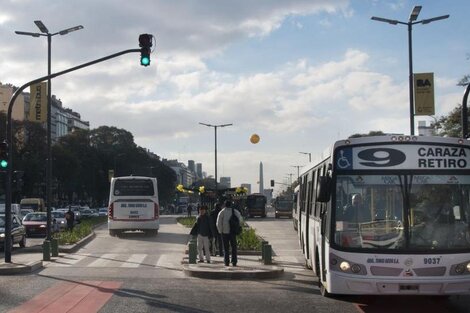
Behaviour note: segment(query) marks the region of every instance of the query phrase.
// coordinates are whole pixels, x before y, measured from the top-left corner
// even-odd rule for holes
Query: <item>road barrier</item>
[[[189,242],[189,248],[188,246],[189,254],[189,264],[196,264],[197,254],[197,243],[195,238],[193,237],[192,237]]]
[[[52,238],[51,241],[51,256],[54,257],[58,257],[59,253],[58,252],[58,239],[54,238]]]
[[[43,261],[50,261],[51,259],[51,254],[50,256],[51,249],[51,245],[50,241],[46,240],[43,243],[42,248],[43,246]]]

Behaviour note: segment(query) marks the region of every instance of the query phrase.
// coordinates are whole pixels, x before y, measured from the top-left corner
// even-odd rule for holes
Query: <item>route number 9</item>
[[[359,159],[367,162],[359,162],[361,165],[371,167],[389,167],[398,165],[402,163],[406,160],[406,155],[401,151],[395,149],[387,148],[376,148],[372,149],[367,149],[360,152],[358,154]]]

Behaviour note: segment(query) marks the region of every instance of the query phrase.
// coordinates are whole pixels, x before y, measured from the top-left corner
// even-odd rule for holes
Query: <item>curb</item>
[[[195,264],[194,265],[184,264],[183,267],[183,271],[187,276],[199,278],[210,279],[269,279],[276,278],[282,276],[284,272],[284,268],[276,266],[269,266],[269,269],[258,267],[251,267],[248,269],[243,269],[243,267],[237,267],[237,270],[233,270],[233,267],[218,269],[210,270],[206,270],[197,267],[199,266]]]
[[[87,244],[96,237],[96,235],[94,231],[91,234],[81,239],[81,240],[74,244],[70,245],[65,245],[59,246],[59,252],[66,253],[72,253],[76,251],[80,248]]]
[[[14,263],[8,264],[3,264],[0,268],[0,275],[9,275],[24,274],[28,274],[33,272],[43,267],[43,265],[42,261],[35,261],[25,264],[18,264]]]

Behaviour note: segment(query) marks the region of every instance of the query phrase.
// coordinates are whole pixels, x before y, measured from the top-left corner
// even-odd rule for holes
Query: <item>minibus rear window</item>
[[[152,180],[146,179],[119,179],[115,181],[114,188],[114,196],[154,196],[154,188]]]

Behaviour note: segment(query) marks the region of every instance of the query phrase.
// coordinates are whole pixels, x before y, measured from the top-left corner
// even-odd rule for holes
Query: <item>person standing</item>
[[[233,213],[237,216],[241,226],[243,222],[243,219],[239,211],[232,208],[232,203],[229,199],[225,203],[225,207],[219,212],[217,219],[217,228],[219,232],[222,236],[223,245],[224,249],[224,260],[225,266],[229,266],[230,260],[230,256],[229,252],[231,247],[231,262],[233,266],[237,266],[237,247],[236,234],[230,230],[230,219]]]
[[[214,247],[213,251],[215,256],[216,255],[222,256],[224,255],[223,250],[223,244],[222,237],[217,228],[217,219],[218,215],[221,211],[221,204],[217,203],[215,206],[214,210],[210,213],[211,221],[213,227],[214,233],[213,232],[214,243]]]
[[[371,221],[371,215],[369,210],[365,206],[361,194],[354,194],[352,197],[352,201],[350,205],[348,205],[344,208],[343,215],[343,220],[350,222],[361,223]]]
[[[188,204],[187,209],[187,216],[190,217],[192,216],[192,208],[191,204]]]
[[[205,253],[207,263],[211,263],[210,253],[210,249],[209,240],[212,236],[211,223],[209,215],[207,213],[207,206],[200,207],[200,212],[198,216],[196,221],[197,227],[197,248],[199,256],[199,261],[200,263],[204,262],[204,255]]]
[[[67,224],[67,229],[70,231],[72,231],[74,226],[75,217],[74,213],[71,209],[71,206],[69,206],[69,210],[66,212],[65,216]]]

